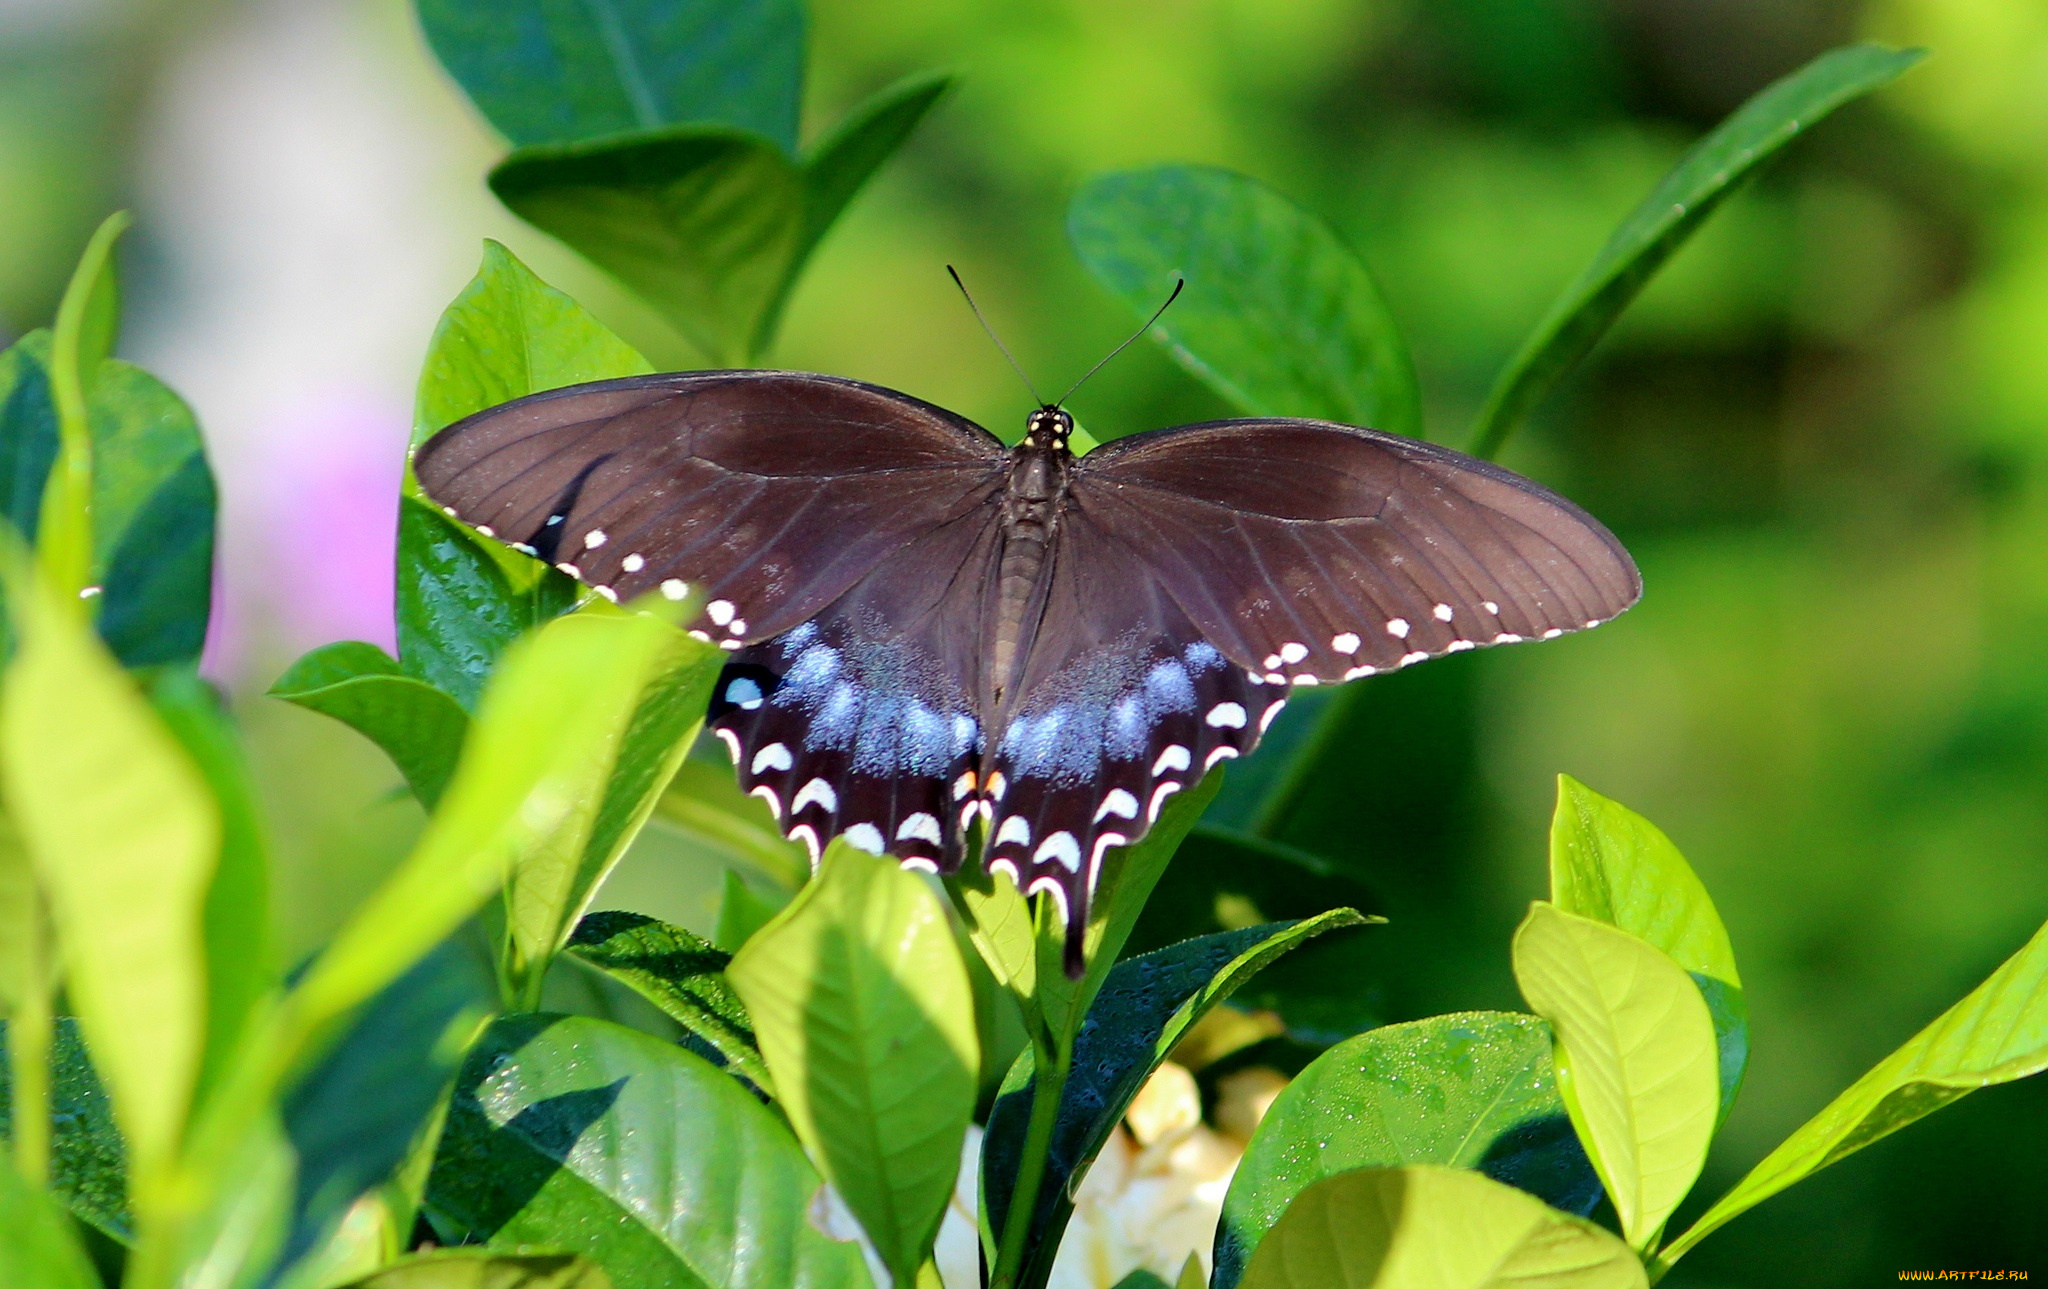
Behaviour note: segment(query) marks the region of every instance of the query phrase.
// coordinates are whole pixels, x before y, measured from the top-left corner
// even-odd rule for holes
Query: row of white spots
[[[1092,822],[1099,823],[1108,817],[1114,816],[1129,819],[1136,817],[1140,807],[1135,797],[1127,790],[1119,787],[1106,794],[1096,812]]]
[[[1230,701],[1216,703],[1203,718],[1209,727],[1221,729],[1226,728],[1243,729],[1247,720],[1246,711],[1241,704]]]

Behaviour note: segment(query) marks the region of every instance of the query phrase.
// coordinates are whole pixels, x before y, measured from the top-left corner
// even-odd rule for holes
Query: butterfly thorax
[[[1000,709],[1018,678],[1016,674],[1044,604],[1042,587],[1067,488],[1072,455],[1067,445],[1073,424],[1067,413],[1055,408],[1041,408],[1030,415],[1026,437],[1013,450],[1004,498],[995,629],[989,678],[993,686],[991,709]]]

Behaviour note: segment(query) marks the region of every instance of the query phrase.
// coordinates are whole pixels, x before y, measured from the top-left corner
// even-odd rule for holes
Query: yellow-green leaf
[[[1515,934],[1513,958],[1517,980],[1533,1011],[1552,1023],[1559,1091],[1620,1219],[1623,1235],[1637,1248],[1648,1247],[1696,1179],[1711,1140],[1718,1102],[1715,1039],[1705,1004],[1689,976],[1666,956],[1632,935],[1538,902]]]

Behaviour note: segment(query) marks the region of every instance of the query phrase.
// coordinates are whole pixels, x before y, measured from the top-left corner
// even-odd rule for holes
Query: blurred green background
[[[1342,861],[1381,894],[1377,973],[1359,981],[1391,1020],[1468,1007],[1517,1007],[1505,942],[1529,900],[1541,896],[1552,775],[1565,770],[1663,825],[1706,879],[1734,936],[1754,1014],[1752,1073],[1683,1224],[1777,1140],[1996,965],[2048,915],[2048,178],[2048,4],[2000,0],[813,0],[811,123],[907,72],[952,68],[963,84],[828,241],[793,302],[776,363],[879,380],[1008,430],[1030,404],[941,271],[954,262],[1040,385],[1063,387],[1132,325],[1072,259],[1062,232],[1067,195],[1102,169],[1167,160],[1219,163],[1257,175],[1333,221],[1373,265],[1418,354],[1434,436],[1459,443],[1499,362],[1685,144],[1765,83],[1833,44],[1864,37],[1934,50],[1904,81],[1827,123],[1711,222],[1505,458],[1586,504],[1631,545],[1648,583],[1644,604],[1611,627],[1544,647],[1472,653],[1368,683],[1283,836]],[[154,367],[198,406],[224,486],[221,610],[209,666],[238,691],[282,851],[281,937],[297,953],[319,942],[419,826],[380,755],[340,727],[257,696],[296,651],[344,635],[389,639],[390,518],[415,366],[437,316],[494,235],[668,367],[697,361],[650,313],[489,200],[480,176],[501,149],[431,62],[400,0],[0,0],[0,342],[45,320],[90,227],[112,205],[134,206],[126,355]],[[1670,1285],[1862,1286],[1911,1268],[2048,1268],[2048,1081],[1981,1092],[1744,1217],[1681,1264]],[[1228,411],[1152,347],[1138,346],[1077,396],[1076,413],[1103,437]],[[651,840],[600,900],[707,924],[712,887]]]

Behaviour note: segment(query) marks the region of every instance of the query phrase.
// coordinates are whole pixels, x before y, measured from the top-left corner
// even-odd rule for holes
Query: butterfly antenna
[[[1175,285],[1168,297],[1140,328],[1085,373],[1053,406],[1063,405],[1083,384],[1112,360],[1149,331],[1182,291],[1185,285],[1185,278],[1177,278]]]
[[[1042,406],[1054,406],[1045,403],[1022,368],[985,317],[954,267],[949,264],[945,268],[965,299],[978,322],[1018,375],[1034,399]]]

